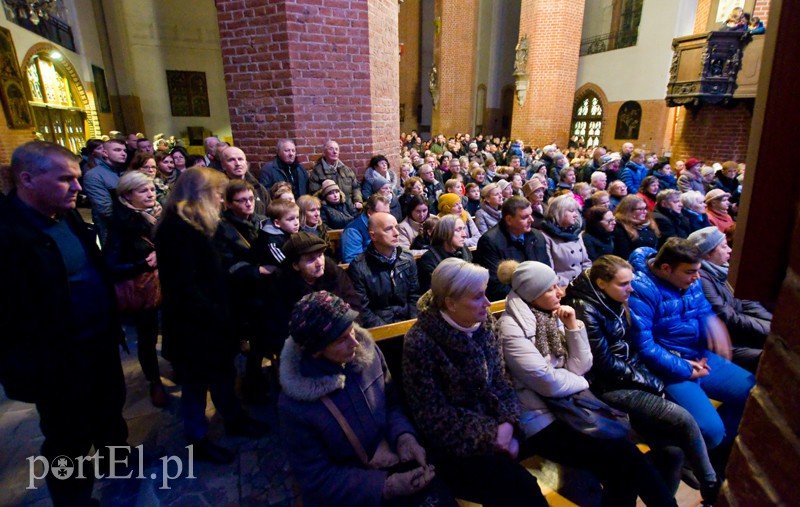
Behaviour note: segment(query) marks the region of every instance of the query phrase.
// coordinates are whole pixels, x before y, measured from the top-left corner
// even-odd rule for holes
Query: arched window
[[[37,131],[44,140],[60,144],[77,154],[86,142],[85,129],[85,106],[79,99],[71,79],[61,66],[42,53],[32,57],[26,68],[26,74],[33,99],[30,103],[34,115]]]
[[[584,94],[576,101],[573,113],[571,134],[576,140],[579,145],[590,147],[600,145],[603,113],[603,106],[598,96],[594,93],[590,91]]]

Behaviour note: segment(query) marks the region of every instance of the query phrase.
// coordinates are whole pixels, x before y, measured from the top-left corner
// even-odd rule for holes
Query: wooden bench
[[[340,263],[339,265],[342,269],[346,270],[349,265],[349,263]],[[417,261],[425,254],[415,254],[414,257],[415,261]],[[476,249],[476,247],[470,247],[468,248],[470,252],[474,252]]]

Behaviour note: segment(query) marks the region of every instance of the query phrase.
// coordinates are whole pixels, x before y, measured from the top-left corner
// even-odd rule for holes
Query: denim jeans
[[[685,456],[698,478],[707,481],[715,481],[716,474],[709,458],[706,445],[698,424],[688,411],[676,404],[661,397],[645,391],[621,389],[604,393],[600,398],[610,405],[628,413],[634,430],[653,448],[673,445],[681,448]]]
[[[695,418],[708,447],[712,449],[723,443],[729,443],[735,438],[747,398],[755,383],[755,377],[744,369],[709,351],[708,356],[709,375],[700,378],[668,384],[665,389],[668,398],[684,408]],[[709,398],[722,402],[722,406],[716,411]]]

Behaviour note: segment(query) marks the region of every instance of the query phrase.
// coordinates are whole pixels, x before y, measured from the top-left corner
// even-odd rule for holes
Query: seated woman
[[[321,214],[321,202],[317,197],[310,195],[302,195],[297,200],[297,204],[299,208],[300,231],[308,232],[322,239],[327,246],[326,254],[335,257],[335,253],[331,245],[328,232],[329,230],[326,224],[322,221]]]
[[[647,211],[651,213],[654,209],[656,204],[656,199],[659,188],[659,180],[654,176],[646,176],[641,183],[637,195],[643,198],[647,206]]]
[[[689,225],[690,233],[703,228],[707,227],[711,225],[707,215],[707,207],[705,201],[704,196],[701,192],[692,190],[687,192],[682,193],[680,198],[682,205],[682,215],[687,218]]]
[[[659,234],[656,223],[648,215],[647,206],[643,198],[637,195],[628,195],[622,199],[615,212],[615,217],[617,221],[617,226],[614,232],[614,254],[626,260],[635,249],[644,246],[657,248]]]
[[[657,204],[652,217],[657,225],[661,235],[659,239],[659,248],[665,241],[671,237],[675,237],[686,238],[692,232],[690,228],[689,221],[682,212],[683,206],[680,192],[676,190],[664,190],[659,192],[656,200]]]
[[[496,183],[490,183],[481,189],[481,203],[480,208],[475,214],[475,223],[480,234],[484,234],[501,220],[502,213],[501,208],[504,201],[501,190]]]
[[[398,223],[403,220],[403,214],[401,208],[400,202],[393,189],[393,183],[387,179],[376,173],[372,181],[372,194],[380,194],[387,198],[390,204],[390,214],[394,216]]]
[[[584,324],[576,318],[574,309],[560,304],[562,294],[556,274],[548,265],[534,261],[504,261],[498,269],[498,278],[511,286],[503,315],[496,325],[506,364],[521,405],[521,424],[525,440],[522,446],[522,456],[538,455],[559,463],[592,471],[603,484],[603,505],[634,506],[639,495],[647,505],[677,505],[657,471],[633,443],[623,438],[605,439],[591,437],[574,429],[552,412],[544,398],[562,398],[589,389],[589,383],[583,376],[592,366],[592,356]]]
[[[317,194],[322,203],[321,214],[323,222],[331,229],[343,229],[354,220],[357,214],[352,205],[348,203],[338,186],[333,180],[324,180],[320,190]]]
[[[532,218],[533,220],[532,227],[541,231],[544,222],[545,208],[544,202],[545,194],[547,189],[546,185],[538,174],[535,174],[523,187],[524,195],[532,205]]]
[[[694,232],[688,236],[689,241],[701,250],[703,257],[700,273],[704,294],[715,312],[725,324],[729,332],[733,345],[732,362],[753,373],[756,371],[763,347],[771,327],[772,314],[758,302],[735,298],[727,279],[731,250],[726,241],[726,237],[716,228],[712,226]]]
[[[446,258],[456,257],[469,262],[473,261],[471,253],[465,246],[466,236],[466,227],[461,218],[454,215],[448,215],[439,219],[431,235],[431,246],[417,262],[417,269],[421,294],[430,289],[431,276],[436,267]]]
[[[705,198],[705,202],[707,206],[707,212],[709,221],[711,225],[715,226],[724,234],[730,227],[734,226],[735,222],[729,213],[730,205],[730,194],[720,189],[713,189],[706,194]]]
[[[547,506],[535,477],[515,461],[520,446],[512,433],[519,419],[519,408],[516,395],[505,374],[500,344],[494,333],[493,319],[488,312],[490,304],[485,295],[490,273],[484,268],[453,257],[441,262],[433,272],[430,290],[417,302],[420,312],[417,321],[407,333],[403,345],[403,381],[407,402],[412,416],[431,452],[431,461],[436,467],[436,472],[452,489],[456,496],[489,507]]]
[[[282,351],[280,365],[282,391],[279,401],[279,411],[290,464],[303,493],[303,505],[310,507],[391,506],[458,505],[437,477],[434,467],[427,462],[426,451],[418,443],[415,430],[403,412],[395,387],[383,356],[368,331],[353,323],[357,314],[342,300],[329,292],[321,291],[306,295],[294,306],[289,327],[291,334]]]
[[[451,193],[441,194],[438,202],[439,216],[441,218],[448,215],[454,215],[461,218],[466,227],[466,233],[467,237],[465,241],[466,248],[476,247],[481,235],[477,228],[474,221],[463,208],[461,196]]]
[[[415,250],[411,247],[414,241],[420,233],[423,224],[428,217],[429,209],[426,200],[421,196],[416,195],[407,201],[405,213],[407,217],[398,224],[398,230],[400,234],[399,244],[404,250],[408,250],[415,256],[424,254],[425,249]]]
[[[616,227],[616,220],[613,214],[607,207],[601,206],[592,206],[586,213],[586,228],[582,234],[582,238],[589,258],[592,261],[603,255],[613,254],[614,244],[613,233]]]
[[[664,383],[648,370],[630,341],[631,316],[626,303],[631,292],[632,268],[627,261],[612,255],[605,255],[595,260],[591,268],[587,270],[568,287],[564,302],[574,308],[578,319],[584,322],[593,356],[593,365],[588,375],[592,391],[607,403],[630,414],[632,426],[654,449],[667,445],[680,447],[698,479],[704,503],[713,504],[720,484],[716,480],[716,474],[709,459],[705,442],[696,421],[685,409],[663,398]],[[678,477],[671,477],[671,485],[677,487]]]
[[[364,182],[362,186],[362,197],[364,201],[375,191],[374,179],[379,176],[384,179],[390,182],[391,186],[391,192],[395,193],[399,193],[400,187],[397,174],[390,169],[388,159],[382,155],[375,155],[369,162],[364,178]]]
[[[427,251],[430,247],[430,239],[437,222],[438,224],[439,217],[435,215],[428,217],[423,223],[419,233],[412,243],[411,246],[412,251]]]
[[[424,192],[424,188],[422,180],[418,177],[410,177],[406,179],[403,185],[403,193],[398,198],[402,211],[406,213],[409,201],[415,196],[425,197]],[[404,217],[408,217],[407,213]]]
[[[563,195],[550,200],[542,229],[549,258],[558,276],[560,286],[565,287],[585,269],[592,265],[581,237],[581,225],[580,206],[572,195]]]

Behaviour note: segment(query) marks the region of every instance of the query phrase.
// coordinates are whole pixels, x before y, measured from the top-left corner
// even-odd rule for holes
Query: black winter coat
[[[238,351],[238,342],[229,313],[229,294],[227,272],[223,265],[222,257],[212,240],[173,212],[163,217],[156,233],[156,246],[163,299],[162,309],[163,323],[163,356],[183,369],[185,374],[198,381],[213,381],[226,372]]]
[[[608,297],[590,281],[587,270],[569,284],[563,304],[571,306],[575,309],[576,317],[585,324],[593,357],[592,369],[586,376],[593,392],[597,394],[620,389],[631,389],[642,390],[658,395],[662,394],[664,387],[663,382],[649,371],[634,349],[629,337],[630,324],[621,304]]]
[[[472,255],[468,248],[464,247],[457,249],[453,254],[449,253],[439,246],[432,246],[417,261],[417,267],[419,282],[420,294],[424,293],[430,289],[431,281],[431,276],[436,267],[444,260],[451,257],[459,258],[468,262],[472,262]]]
[[[420,295],[417,271],[413,255],[397,246],[397,253],[394,262],[388,264],[375,250],[374,244],[370,243],[366,251],[358,256],[348,267],[347,271],[360,298],[363,310],[362,315],[363,326],[368,328],[414,318],[417,314],[416,305]]]
[[[78,327],[72,307],[68,277],[62,255],[56,243],[32,221],[23,203],[13,194],[0,200],[0,279],[2,283],[0,295],[0,380],[8,398],[33,403],[64,394],[71,386],[89,390],[97,379],[92,374],[93,364],[87,364],[87,357],[77,345],[82,330]],[[116,299],[109,275],[96,244],[96,228],[83,222],[77,211],[71,210],[64,219],[85,249],[90,263],[101,274],[106,292],[97,296],[108,305],[98,311],[107,321],[95,323],[107,330],[94,347],[94,357],[108,363],[115,361],[119,364],[119,344],[123,343],[123,335],[116,309]],[[124,404],[124,378],[104,379],[118,384],[120,399]]]
[[[328,228],[338,230],[343,229],[355,219],[357,215],[357,213],[353,207],[348,202],[341,202],[334,205],[324,202],[320,209],[321,218]]]
[[[487,298],[491,301],[497,301],[505,299],[510,290],[510,286],[502,283],[497,276],[497,269],[500,263],[505,260],[514,260],[521,262],[530,260],[539,261],[551,267],[550,259],[546,249],[545,239],[540,231],[533,229],[524,235],[523,243],[513,241],[506,228],[505,223],[501,221],[482,235],[478,242],[477,248],[474,254],[475,262],[489,270],[490,276],[486,293]]]
[[[658,238],[652,228],[648,227],[638,230],[639,236],[636,240],[632,240],[623,226],[618,222],[614,234],[614,254],[626,260],[627,260],[634,250],[641,247],[650,247],[656,249],[658,248]]]
[[[726,280],[722,280],[707,269],[704,261],[700,274],[704,295],[711,305],[714,311],[727,326],[734,345],[756,348],[763,348],[766,339],[770,331],[772,314],[758,302],[735,298]]]
[[[587,254],[592,261],[603,255],[609,255],[614,253],[614,240],[612,234],[608,233],[605,238],[598,236],[587,231],[582,232],[582,238],[587,251]]]
[[[109,233],[107,243],[103,251],[108,266],[113,276],[116,280],[132,279],[139,274],[153,269],[146,262],[147,256],[156,249],[152,243],[155,227],[149,221],[138,212],[123,205],[118,201],[114,201],[112,219],[109,226]]]
[[[690,233],[711,226],[711,225],[708,219],[708,215],[704,213],[700,214],[688,211],[685,207],[681,214],[687,218],[689,225]]]
[[[661,206],[656,206],[652,216],[658,227],[661,234],[659,238],[658,249],[671,237],[687,238],[692,231],[688,218],[683,215]]]

